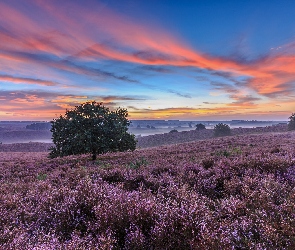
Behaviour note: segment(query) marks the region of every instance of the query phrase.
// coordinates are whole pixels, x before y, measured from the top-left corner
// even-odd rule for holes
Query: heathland
[[[2,249],[295,249],[295,132],[289,132],[283,127],[264,128],[259,131],[240,130],[231,136],[212,138],[212,131],[204,131],[197,136],[198,131],[170,133],[163,136],[146,137],[145,144],[133,152],[111,153],[99,155],[96,161],[90,161],[90,155],[79,155],[53,159],[49,159],[46,147],[38,152],[0,152],[0,245]],[[34,151],[34,146],[39,147],[44,144],[32,143],[29,150],[21,149],[22,144],[0,145],[4,151],[26,151]],[[190,138],[196,140],[189,142],[183,138]]]

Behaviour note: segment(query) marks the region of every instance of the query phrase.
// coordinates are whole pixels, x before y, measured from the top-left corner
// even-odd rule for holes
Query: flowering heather
[[[122,153],[110,153],[99,156],[97,161],[90,161],[90,155],[83,155],[52,159],[47,159],[48,153],[34,153],[0,152],[0,249],[7,249],[236,249],[295,249],[295,132],[249,135],[240,135],[140,150]]]
[[[31,142],[27,143],[22,143],[4,144],[0,144],[0,152],[48,152],[50,147],[54,146],[54,144],[52,143],[44,143],[34,142]]]

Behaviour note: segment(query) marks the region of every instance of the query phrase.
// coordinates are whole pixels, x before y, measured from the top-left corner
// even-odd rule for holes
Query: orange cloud
[[[281,105],[283,107],[278,107],[276,102],[267,102],[257,105],[247,102],[240,102],[224,104],[219,104],[218,106],[212,105],[209,107],[202,107],[198,108],[188,107],[173,108],[153,109],[134,109],[130,106],[129,112],[132,119],[180,119],[189,120],[187,119],[195,120],[196,118],[200,120],[211,120],[226,119],[237,119],[238,116],[242,119],[256,119],[261,120],[262,117],[273,119],[274,115],[282,117],[281,119],[285,120],[290,114],[289,105],[293,105],[294,108],[294,102],[282,102]]]
[[[294,95],[295,65],[295,55],[291,53],[290,45],[285,48],[262,59],[251,62],[238,62],[229,58],[221,58],[208,55],[195,50],[170,34],[160,29],[145,26],[130,20],[112,11],[105,6],[103,7],[98,3],[91,8],[66,1],[59,2],[59,6],[55,6],[54,1],[25,1],[29,6],[26,11],[15,8],[4,3],[0,3],[1,24],[7,29],[0,31],[0,65],[10,64],[20,66],[20,64],[38,65],[42,64],[47,67],[89,76],[99,76],[103,78],[110,77],[124,81],[137,82],[127,77],[76,65],[72,61],[89,61],[114,60],[146,65],[159,65],[188,66],[214,71],[230,72],[237,76],[245,76],[249,78],[245,87],[258,94],[270,97]],[[190,114],[195,115],[207,113],[226,112],[231,113],[233,107],[248,109],[259,108],[256,103],[259,99],[251,99],[248,93],[238,92],[237,93],[227,92],[233,102],[213,110],[203,109],[171,109],[154,111],[153,114],[165,116],[169,113],[173,115]],[[9,81],[15,83],[22,83],[37,84],[47,86],[55,86],[56,82],[29,78],[24,78],[5,75],[0,75],[0,81]],[[56,104],[65,105],[72,100],[53,99]],[[38,21],[39,16],[46,18],[47,22]],[[28,11],[32,7],[36,13]],[[71,11],[66,11],[70,4]],[[21,98],[15,102],[21,102]],[[138,113],[134,111],[134,115]]]
[[[98,5],[92,9],[87,9],[80,6],[78,10],[74,11],[76,17],[65,16],[62,9],[57,10],[48,2],[45,8],[47,12],[67,25],[67,31],[71,34],[76,35],[86,48],[73,55],[81,58],[94,60],[109,59],[142,64],[155,65],[190,66],[207,69],[232,72],[236,74],[250,77],[248,86],[262,95],[269,95],[273,93],[279,93],[290,90],[290,86],[286,86],[285,82],[294,80],[295,62],[295,56],[282,54],[272,55],[263,60],[259,60],[252,63],[243,63],[228,59],[219,58],[203,54],[194,50],[166,32],[162,30],[152,29],[131,21],[113,12],[105,6],[98,16],[97,12],[102,7]],[[93,28],[92,33],[97,33],[101,32],[106,38],[114,39],[120,46],[112,46],[100,42],[86,32],[83,25],[87,23]],[[83,24],[76,21],[83,17],[85,21]],[[71,27],[75,27],[74,31]]]
[[[44,51],[50,53],[56,54],[69,53],[81,56],[98,58],[100,55],[106,58],[111,59],[145,64],[156,65],[195,66],[195,67],[216,69],[221,70],[235,70],[237,64],[232,61],[206,56],[194,51],[181,43],[175,38],[161,30],[152,29],[129,21],[115,13],[105,7],[102,13],[96,15],[100,7],[99,4],[92,9],[86,9],[79,5],[73,5],[72,10],[75,16],[65,15],[64,9],[55,7],[52,2],[36,1],[39,7],[56,26],[56,29],[66,31],[62,37],[61,32],[50,32],[33,20],[22,13],[2,3],[0,13],[5,20],[12,33],[18,34],[17,38],[6,34],[1,34],[6,37],[1,45],[3,47],[10,44],[20,50]],[[113,49],[107,46],[103,46],[99,45],[101,39],[108,39],[110,38],[115,39],[124,49]],[[94,38],[93,33],[98,34],[102,33],[105,37]],[[85,30],[85,23],[92,28],[91,32]],[[26,32],[29,35],[25,35],[20,29]],[[127,49],[132,50],[131,53],[125,51]],[[82,24],[79,20],[85,20]]]

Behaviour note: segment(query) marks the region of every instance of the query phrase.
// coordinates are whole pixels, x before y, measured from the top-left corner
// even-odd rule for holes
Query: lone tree
[[[229,125],[222,123],[220,123],[214,126],[214,136],[218,137],[219,136],[226,136],[231,134],[231,130],[229,126]]]
[[[295,130],[295,113],[291,113],[293,114],[289,117],[288,127],[288,130]]]
[[[53,120],[51,129],[53,142],[56,146],[51,148],[50,157],[52,158],[60,156],[73,155],[87,153],[92,153],[92,159],[95,160],[97,155],[102,153],[120,151],[135,150],[136,146],[135,136],[127,132],[130,123],[127,118],[128,114],[127,110],[118,108],[117,110],[111,111],[100,103],[93,101],[91,102],[87,102],[75,107],[73,110],[67,110],[65,115]]]
[[[201,130],[206,129],[205,125],[201,123],[200,123],[196,125],[196,130]]]

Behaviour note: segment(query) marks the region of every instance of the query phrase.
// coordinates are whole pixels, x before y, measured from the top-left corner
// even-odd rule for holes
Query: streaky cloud
[[[146,65],[171,65],[180,67],[189,66],[214,71],[227,72],[251,78],[247,86],[261,95],[270,96],[272,92],[280,93],[287,92],[294,92],[293,89],[286,89],[284,82],[294,80],[295,54],[286,54],[286,49],[294,48],[293,42],[289,44],[284,51],[279,51],[255,60],[248,61],[242,58],[225,58],[211,56],[194,50],[166,32],[161,30],[135,23],[116,13],[105,6],[100,13],[100,3],[93,4],[92,8],[75,3],[71,3],[71,12],[66,12],[68,1],[59,4],[59,8],[56,8],[56,2],[29,1],[35,9],[43,13],[52,24],[56,26],[56,30],[52,33],[45,24],[36,22],[37,16],[29,16],[26,12],[22,13],[16,8],[11,7],[4,3],[1,4],[1,14],[5,20],[5,24],[10,28],[10,33],[17,34],[13,36],[6,32],[1,33],[15,43],[17,50],[26,50],[33,53],[42,52],[60,56],[66,56],[75,55],[84,60],[115,60]],[[131,79],[126,76],[117,76],[113,73],[76,68],[72,66],[67,68],[67,70],[75,71],[79,74],[98,74],[113,77],[119,80],[126,81]],[[112,40],[115,46],[100,43],[103,40]],[[3,39],[5,43],[1,43],[1,47],[5,47],[8,40]],[[275,69],[282,71],[279,75],[274,72]],[[91,32],[84,29],[86,24]],[[25,33],[29,34],[26,38]],[[76,21],[83,20],[83,22]]]
[[[58,83],[51,81],[44,80],[31,78],[23,77],[18,77],[7,75],[0,75],[0,81],[5,81],[18,84],[24,83],[22,84],[33,84],[47,86],[54,86],[58,85]]]
[[[192,48],[165,30],[135,22],[111,10],[106,6],[97,1],[93,1],[91,7],[78,1],[53,1],[27,0],[25,4],[21,1],[13,1],[13,5],[8,1],[0,1],[0,66],[7,64],[14,69],[15,74],[7,73],[1,73],[0,80],[15,83],[22,83],[35,84],[55,87],[58,81],[48,81],[40,79],[44,77],[19,77],[17,70],[24,64],[31,74],[36,74],[33,68],[40,65],[67,78],[68,73],[73,77],[79,76],[104,82],[111,81],[111,83],[124,82],[137,84],[149,88],[171,93],[184,98],[191,98],[191,95],[167,88],[154,86],[144,83],[128,74],[121,74],[102,66],[106,62],[116,62],[132,64],[138,67],[144,67],[148,70],[163,74],[171,73],[164,70],[170,66],[179,68],[188,67],[204,71],[214,76],[221,77],[233,84],[211,81],[211,87],[215,90],[227,94],[232,103],[228,104],[243,107],[253,107],[264,98],[274,100],[282,99],[288,101],[294,97],[295,67],[295,42],[282,46],[280,50],[272,50],[267,54],[252,60],[235,55],[231,55],[227,57],[219,57],[204,53]],[[11,100],[11,104],[26,103],[31,104],[33,100],[45,109],[45,104],[58,99],[60,103],[54,103],[53,110],[59,110],[59,105],[70,105],[83,98],[74,95],[67,98],[46,97],[42,95],[27,94],[30,99],[24,96]],[[228,107],[223,107],[226,112],[230,112]],[[116,101],[109,98],[110,103]],[[178,111],[170,109],[171,113]]]
[[[147,70],[147,71],[151,71],[159,73],[173,73],[173,71],[172,70],[167,68],[168,67],[149,66],[143,66],[141,67],[140,68],[140,69]]]
[[[189,94],[180,93],[180,92],[170,89],[167,91],[170,93],[172,93],[180,97],[188,98],[192,98],[193,97]]]

